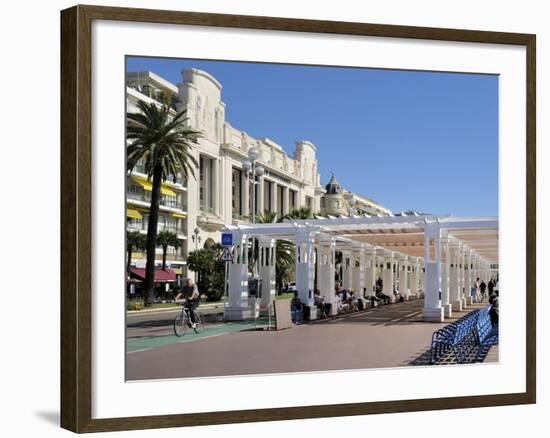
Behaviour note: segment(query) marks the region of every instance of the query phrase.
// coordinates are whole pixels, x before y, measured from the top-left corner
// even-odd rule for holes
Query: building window
[[[271,206],[271,201],[272,183],[264,180],[264,209],[267,211],[273,211],[272,204]]]
[[[232,170],[232,211],[233,215],[239,215],[239,216],[243,214],[242,209],[242,170],[234,168]]]
[[[297,196],[297,192],[293,190],[289,190],[289,201],[290,207],[289,205],[290,210],[297,209],[298,207],[296,202]]]
[[[283,200],[284,187],[279,185],[277,187],[277,212],[280,218],[284,213],[284,198]]]
[[[127,218],[127,229],[130,231],[140,231],[145,228],[143,228],[143,218]]]
[[[306,196],[306,207],[313,211],[313,198],[309,196]]]

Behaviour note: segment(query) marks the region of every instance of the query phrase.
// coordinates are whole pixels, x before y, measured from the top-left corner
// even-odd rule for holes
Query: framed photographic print
[[[536,376],[535,185],[535,35],[526,34],[89,6],[76,6],[61,12],[61,103],[62,115],[61,234],[61,424],[76,433],[535,403]]]

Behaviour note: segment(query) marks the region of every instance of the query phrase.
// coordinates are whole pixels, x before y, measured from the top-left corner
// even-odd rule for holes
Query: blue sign
[[[222,233],[222,245],[227,246],[232,246],[233,244],[232,234],[230,233]]]

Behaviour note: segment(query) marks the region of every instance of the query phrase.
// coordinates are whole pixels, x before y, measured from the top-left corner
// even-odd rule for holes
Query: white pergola
[[[355,289],[357,296],[370,296],[374,294],[376,278],[380,276],[383,280],[384,293],[393,298],[394,288],[406,299],[424,294],[423,320],[439,321],[472,304],[469,292],[477,278],[488,281],[493,274],[490,265],[498,263],[498,219],[494,217],[457,217],[446,215],[399,214],[390,216],[362,216],[317,218],[308,220],[288,220],[282,223],[264,224],[247,224],[226,226],[225,231],[233,234],[233,261],[229,267],[228,292],[225,314],[227,320],[247,319],[254,311],[249,304],[248,289],[248,247],[253,236],[259,243],[258,275],[262,280],[261,306],[267,306],[275,297],[275,246],[277,238],[295,242],[296,286],[300,299],[307,306],[314,307],[313,286],[316,273],[318,287],[326,302],[332,303],[332,311],[336,313],[335,276],[335,250],[343,252],[342,269],[343,288]]]

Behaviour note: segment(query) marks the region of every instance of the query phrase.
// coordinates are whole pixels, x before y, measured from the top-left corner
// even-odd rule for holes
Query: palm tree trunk
[[[147,236],[146,250],[147,254],[146,265],[145,288],[146,294],[145,304],[150,305],[154,302],[154,285],[155,263],[155,257],[157,238],[157,230],[159,211],[162,176],[162,169],[158,164],[154,170],[153,177],[151,199]]]
[[[166,260],[167,246],[165,245],[164,244],[162,248],[163,250],[162,268],[163,271],[167,270],[166,269]]]
[[[132,250],[132,246],[130,244],[127,248],[127,273],[129,277],[131,265]]]

